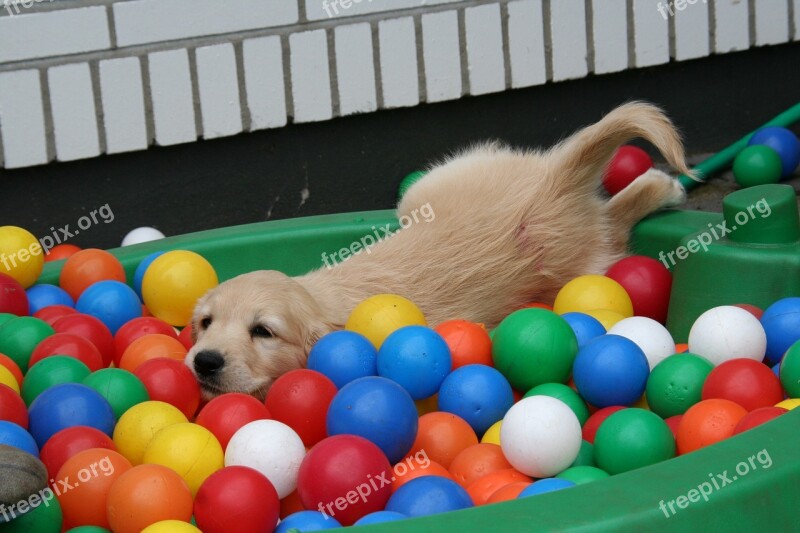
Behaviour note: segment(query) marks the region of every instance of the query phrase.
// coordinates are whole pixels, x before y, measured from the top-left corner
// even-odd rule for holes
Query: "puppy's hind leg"
[[[654,169],[650,169],[609,200],[605,207],[615,245],[624,249],[627,245],[629,234],[635,224],[646,216],[662,208],[680,205],[685,199],[686,193],[680,182],[661,171]]]

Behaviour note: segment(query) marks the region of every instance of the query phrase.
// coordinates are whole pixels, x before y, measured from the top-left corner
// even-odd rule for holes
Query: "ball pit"
[[[112,280],[125,283],[126,279],[125,272],[119,260],[107,251],[96,249],[86,249],[73,254],[66,260],[60,273],[59,286],[67,292],[73,300],[77,301],[83,292],[90,286],[97,282],[108,280]]]
[[[513,403],[514,398],[511,387],[508,382],[501,373],[493,368],[482,365],[469,365],[459,368],[449,374],[442,383],[438,397],[438,404],[439,410],[454,414],[465,420],[472,428],[477,435],[483,435],[492,425],[501,420]]]
[[[415,325],[426,326],[427,322],[423,314],[415,304],[402,296],[389,294],[380,294],[368,298],[356,306],[350,314],[345,325],[345,330],[354,331],[361,334],[372,342],[376,349],[379,349],[385,339],[393,332],[401,327]]]
[[[174,326],[184,327],[190,320],[192,311],[197,300],[209,290],[217,286],[218,278],[213,266],[203,257],[195,252],[179,250],[167,252],[155,258],[147,268],[142,280],[141,292],[144,303],[153,315]]]
[[[740,308],[732,306],[720,306],[711,309],[700,315],[694,323],[688,336],[689,351],[705,358],[717,365],[727,360],[741,358],[749,358],[760,362],[766,353],[767,339],[764,329],[759,321],[750,313]]]
[[[392,483],[395,492],[417,480],[434,477],[441,479],[446,479],[451,476],[461,486],[465,489],[469,488],[472,490],[467,493],[477,495],[477,501],[482,504],[493,503],[513,499],[529,486],[533,487],[537,485],[541,488],[552,482],[548,479],[543,484],[541,480],[530,486],[531,480],[524,474],[511,467],[511,463],[508,462],[499,443],[501,442],[503,424],[501,418],[495,421],[490,425],[495,429],[491,431],[487,429],[481,437],[488,438],[487,443],[478,444],[474,441],[470,440],[470,444],[462,448],[458,448],[466,443],[460,443],[456,440],[449,441],[445,436],[440,437],[434,436],[425,432],[426,428],[422,422],[435,418],[424,414],[430,411],[430,405],[426,410],[420,411],[419,416],[428,417],[419,422],[414,441],[405,456],[398,458],[398,464],[399,464],[413,457],[415,453],[418,453],[424,450],[428,455],[428,465],[424,467],[419,465],[415,470],[407,470],[400,476],[394,475],[397,478],[398,484]],[[594,449],[588,440],[580,440],[580,447],[575,459],[560,472],[552,474],[558,479],[564,479],[577,484],[585,484],[589,482],[598,481],[602,483],[615,481],[613,475],[610,480],[600,481],[608,476],[601,467],[590,464],[595,454],[603,454],[602,438],[599,446],[600,450]],[[772,419],[776,419],[774,423],[781,423],[780,418],[787,410],[779,407],[765,407],[752,410],[740,419],[733,428],[731,434],[737,434],[742,433],[742,437],[749,437],[760,432],[763,428],[757,427],[764,424],[773,425]],[[252,410],[240,420],[234,420],[236,417],[232,414],[220,412],[217,416],[222,418],[226,423],[231,422],[230,427],[227,428],[229,440],[240,429],[250,422],[255,420],[266,421],[265,418],[269,416],[269,410],[257,399],[245,396],[248,400],[248,409]],[[261,515],[255,516],[257,508],[260,512],[261,508],[250,502],[248,498],[256,490],[250,491],[240,488],[238,497],[231,501],[230,499],[226,505],[238,504],[237,509],[244,509],[246,514],[252,519],[254,524],[257,522],[262,525],[271,520],[269,518],[265,518]],[[140,396],[133,400],[129,400],[127,404],[116,407],[110,399],[114,396],[104,394],[103,389],[104,384],[102,379],[98,381],[102,382],[93,388],[102,395],[111,406],[115,419],[122,419],[127,412],[135,409],[138,405],[147,401],[145,397]],[[162,321],[151,317],[153,327],[158,328],[153,331],[144,326],[142,332],[132,333],[133,338],[124,341],[126,347],[135,340],[149,333],[157,333],[175,338],[175,332]],[[567,395],[562,398],[577,398],[585,408],[586,404],[585,399],[580,397],[569,385],[564,385],[565,379],[564,382],[556,382],[546,383],[545,391],[549,386]],[[169,528],[170,532],[184,528],[195,531],[197,530],[185,522],[189,519],[184,515],[177,521],[161,523],[152,526],[148,529]],[[301,503],[296,502],[298,497],[296,492],[291,492],[284,496],[280,503],[281,507],[285,504],[287,512],[290,509],[296,511],[302,510]],[[578,346],[582,347],[591,340],[604,336],[604,331],[599,331],[595,328],[595,334],[593,334],[582,342],[576,329],[569,321],[567,317],[563,317],[574,333],[577,341],[576,350],[577,351]],[[654,412],[660,409],[655,405],[659,402],[656,398],[657,394],[652,394],[648,388],[647,403],[644,403],[642,398],[637,398],[635,402],[630,405],[648,405]],[[376,380],[377,367],[373,372],[363,375],[354,374],[350,377],[345,378],[341,383],[333,382],[337,387],[342,388],[346,385],[359,379],[365,377],[371,377]],[[6,386],[0,393],[0,419],[3,419],[3,397],[2,392],[4,392],[17,400],[15,409],[19,410],[19,402],[21,398],[15,394],[12,388]],[[666,418],[660,428],[666,426],[668,430],[676,425],[679,427],[684,418],[679,415],[673,415]],[[106,326],[105,328],[106,336],[104,336],[105,340],[111,340],[111,357],[108,361],[110,362],[115,357],[121,357],[121,354],[117,355],[117,338],[110,335]],[[704,449],[698,448],[690,454],[686,454],[685,459],[691,459],[696,467],[701,456],[708,462],[709,454],[703,455]],[[118,368],[104,368],[93,373],[83,380],[87,384],[96,375],[103,377],[110,374],[104,374],[110,371],[126,372]],[[538,396],[545,393],[540,389],[538,394],[523,387],[519,392],[512,391],[512,402],[521,397],[521,393],[528,392],[528,398]],[[387,518],[398,519],[398,515],[391,514],[391,511],[377,511],[374,513],[367,513],[365,521],[370,519],[374,515],[376,520],[380,520],[382,514],[387,513]],[[184,423],[193,421],[199,424],[203,410],[201,410],[196,420],[192,420],[193,412],[175,419],[178,419],[172,423]],[[42,316],[50,317],[49,313],[53,313],[58,318],[52,322],[54,323],[67,316],[56,315],[64,310],[50,306],[52,309],[42,308],[46,310]],[[72,426],[54,435],[42,448],[42,455],[44,456],[45,447],[51,441],[57,442],[56,437],[62,433],[80,429],[84,426]],[[317,518],[321,517],[326,526],[333,525],[334,518],[328,516],[327,520],[318,511],[315,513],[310,513],[305,516],[313,515]],[[244,525],[241,526],[235,525],[230,521],[224,521],[217,526],[224,529],[229,526],[246,531],[248,526]],[[225,470],[232,468],[241,468],[253,473],[254,470],[239,466],[234,467],[227,467],[216,470],[214,474],[205,479],[208,480],[212,479],[212,477],[225,472]],[[222,484],[218,485],[219,488],[214,490],[209,489],[209,495],[214,496],[220,496],[223,486],[234,482],[229,480]],[[591,415],[582,428],[581,437],[584,437],[584,433],[594,420],[594,415]],[[689,409],[693,405],[699,401],[702,403],[701,399],[695,399],[691,401],[684,398],[681,401],[689,405],[683,409],[684,411]],[[606,309],[593,309],[587,311],[592,314],[599,313],[615,313],[614,311]],[[455,359],[451,354],[451,368],[466,368],[470,363],[463,364],[456,367]],[[143,500],[146,504],[154,505],[158,502],[159,498],[150,497]],[[656,374],[656,370],[660,365],[654,365],[653,372],[647,382],[648,387]],[[480,326],[470,322],[472,330],[476,331],[482,330],[485,335],[485,332]],[[721,446],[726,450],[730,449],[729,442],[719,443],[713,447]],[[439,400],[439,395],[432,396],[433,402],[429,402],[435,408]],[[787,376],[792,375],[791,373],[792,365],[784,366],[783,364],[781,368],[786,368]],[[205,530],[211,530],[211,526],[201,524],[198,519],[199,528]],[[11,379],[19,384],[17,377],[10,369],[9,371]],[[770,339],[770,335],[767,326],[762,326],[767,334],[767,342],[769,345]],[[745,364],[752,365],[762,365],[754,359],[749,361]],[[129,494],[119,497],[124,501],[132,500]],[[796,400],[787,400],[785,405],[790,408]],[[257,479],[266,480],[267,478],[262,473],[256,473],[256,477],[261,476]],[[631,298],[634,309],[637,309],[635,297],[632,293]],[[453,413],[438,412],[439,415],[454,417]],[[200,495],[200,491],[203,486],[201,484],[194,502],[199,501]],[[432,500],[434,492],[430,492],[420,499],[426,497]],[[624,317],[620,314],[616,312],[615,320],[622,320]],[[756,303],[768,309],[768,304],[762,302],[754,301]],[[210,504],[206,502],[205,506],[213,505],[215,508],[224,504],[218,503]],[[760,375],[764,375],[760,366],[754,366]],[[31,355],[37,346],[33,346],[27,363],[31,363]],[[73,316],[77,316],[81,320],[87,318],[92,319],[83,315],[75,315],[73,311]],[[564,496],[560,495],[552,495],[560,497],[562,501],[569,496],[565,492]],[[606,409],[600,409],[595,414],[605,414]],[[657,415],[663,416],[668,413],[662,409]],[[773,453],[773,446],[777,447],[777,444],[768,446],[770,453]],[[136,379],[134,375],[128,372],[123,375]],[[220,444],[225,452],[226,448],[222,442],[222,438],[219,438]],[[674,355],[670,354],[662,363],[670,360]],[[473,449],[481,450],[485,455],[477,454]],[[792,378],[788,377],[785,379],[789,384],[793,383]],[[206,428],[215,435],[217,434],[210,426]],[[447,462],[448,458],[450,458],[449,468],[442,464]],[[104,353],[103,355],[103,367],[107,364]],[[724,362],[717,367],[722,369],[726,368]],[[83,451],[89,448],[83,448],[77,447],[76,451]],[[225,400],[227,395],[223,395],[216,399]],[[496,455],[490,455],[487,449],[493,450]],[[173,472],[173,477],[178,474],[173,470],[168,468],[169,472]],[[455,352],[452,346],[448,344],[451,353]],[[593,411],[597,405],[593,405],[588,408]],[[158,433],[161,427],[156,427],[154,433]],[[790,397],[797,397],[797,393],[789,394]],[[465,483],[461,480],[467,479],[470,475],[469,482]],[[638,411],[638,409],[625,409],[625,411]],[[623,409],[619,406],[611,406],[610,408]],[[104,435],[101,431],[88,429],[98,433]],[[705,382],[705,378],[697,378],[701,382]],[[141,254],[136,256],[136,261],[139,261]],[[270,437],[272,445],[275,445],[274,439]],[[634,292],[627,287],[624,287],[626,291]],[[9,316],[8,321],[17,320]],[[114,377],[119,377],[124,374],[118,373]],[[653,506],[656,512],[659,513],[657,506]],[[131,332],[137,328],[130,326]],[[493,365],[495,361],[489,361],[489,365]],[[751,439],[747,442],[753,443],[757,442]],[[580,503],[575,506],[580,507],[585,504]],[[295,498],[295,504],[291,503],[292,498]],[[476,515],[479,523],[480,521],[480,515]],[[125,263],[126,268],[130,267],[129,263]],[[594,322],[591,326],[596,326],[598,322]],[[577,411],[572,410],[572,412],[578,416]],[[736,299],[740,301],[749,301],[744,299]],[[20,377],[22,377],[22,371],[19,369]],[[592,316],[587,313],[581,316]],[[496,444],[489,444],[488,441],[492,441]],[[583,422],[583,418],[579,418],[579,422]],[[694,455],[697,454],[698,459],[696,461]],[[135,382],[141,384],[141,379]],[[665,391],[663,394],[667,395],[670,393]],[[752,448],[757,451],[762,448]],[[275,508],[277,508],[279,503],[275,503]],[[467,322],[465,321],[450,321],[453,322]],[[354,332],[345,332],[344,333],[354,334]],[[446,342],[449,340],[442,335]],[[16,365],[11,358],[12,365]],[[764,366],[771,373],[773,371]],[[343,432],[342,437],[348,435]],[[745,451],[741,451],[743,458]],[[637,475],[633,471],[630,475]],[[195,514],[199,513],[196,507]],[[140,318],[139,322],[146,319]],[[554,391],[552,396],[557,396]],[[708,364],[704,367],[708,370]],[[116,380],[108,380],[109,383]],[[213,405],[221,405],[221,402]],[[208,413],[214,413],[213,409]],[[635,454],[627,454],[632,457]],[[277,494],[274,499],[277,502]],[[457,521],[457,515],[453,515]],[[678,459],[680,462],[684,457]],[[183,396],[181,393],[176,396]],[[448,447],[452,444],[455,447]],[[459,459],[463,454],[464,458]],[[640,316],[637,311],[636,316]],[[686,340],[684,338],[676,340]],[[786,360],[791,362],[791,358]],[[330,375],[328,379],[333,379]],[[207,405],[212,405],[212,401]],[[175,412],[180,412],[176,408]],[[616,438],[621,438],[617,434]],[[113,441],[110,446],[114,446]],[[281,459],[286,459],[282,455]],[[56,519],[59,523],[61,519]],[[152,465],[142,465],[145,466],[154,466]],[[332,509],[336,510],[335,505]],[[59,354],[53,354],[55,357]],[[177,441],[178,439],[169,439]],[[75,451],[70,453],[74,455]],[[526,502],[527,505],[533,505]],[[473,437],[477,438],[478,434]],[[41,309],[36,312],[43,311]],[[98,321],[102,326],[102,322]],[[679,351],[677,347],[675,351]],[[784,356],[781,352],[780,356]],[[429,414],[437,414],[436,412]],[[105,440],[109,440],[107,436]],[[778,463],[776,459],[776,467]],[[691,483],[687,486],[691,487]],[[186,329],[187,332],[191,330]],[[470,456],[471,453],[475,455]],[[451,458],[449,454],[453,455]]]
[[[29,312],[15,312],[14,314],[20,315],[29,314],[33,315],[38,311],[46,307],[53,305],[62,305],[70,307],[74,307],[75,303],[71,296],[65,291],[58,286],[47,284],[38,284],[29,288],[26,292],[29,305]],[[4,307],[0,305],[0,311]]]
[[[416,400],[425,399],[435,394],[450,371],[452,366],[449,347],[439,334],[427,327],[411,325],[400,328],[388,335],[381,345],[377,358],[377,367],[378,375],[392,380],[398,383]]]
[[[662,418],[656,414],[643,409],[629,408],[612,414],[600,425],[594,440],[595,459],[599,468],[612,475],[643,467],[672,458],[675,453],[675,441],[669,428]]]
[[[326,437],[326,416],[332,400],[337,393],[337,389],[333,382],[321,373],[306,369],[298,369],[286,373],[277,379],[273,384],[267,394],[266,401],[266,406],[272,418],[289,426],[299,435],[306,447],[311,447]]]
[[[641,397],[645,389],[650,368],[644,352],[632,341],[624,337],[607,334],[591,341],[579,350],[573,366],[573,378],[578,391],[587,402],[597,407],[605,407],[617,405],[631,405]]]
[[[386,505],[386,510],[395,512],[408,517],[418,517],[473,507],[473,502],[467,491],[452,480],[436,476],[425,476],[411,481],[397,490],[389,499]]]
[[[322,337],[310,350],[307,365],[309,369],[317,371],[328,377],[339,388],[358,378],[377,375],[377,351],[373,344],[364,336],[352,331],[341,330],[332,332]]]
[[[196,423],[206,428],[213,433],[225,451],[231,438],[241,427],[253,421],[270,419],[271,415],[264,404],[251,396],[240,393],[228,393],[212,399],[201,409],[196,418]]]
[[[278,520],[280,504],[277,492],[271,482],[256,470],[241,466],[228,466],[209,476],[200,488],[194,502],[194,516],[199,527],[205,533],[225,533],[229,531],[240,533],[254,533],[262,531],[271,531]]]

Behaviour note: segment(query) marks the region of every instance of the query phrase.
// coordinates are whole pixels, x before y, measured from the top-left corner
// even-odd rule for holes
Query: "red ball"
[[[607,271],[606,276],[618,282],[625,290],[631,299],[635,316],[648,317],[661,323],[666,322],[672,284],[672,276],[668,269],[659,261],[645,256],[629,256],[617,262]]]
[[[29,304],[27,294],[21,284],[9,275],[0,273],[0,313],[10,313],[19,316],[27,316],[29,312]]]
[[[747,304],[735,304],[734,306],[745,310],[749,312],[753,315],[760,320],[763,315],[764,311],[758,307],[753,305]]]
[[[302,462],[298,474],[298,493],[305,508],[313,510],[323,510],[326,514],[335,518],[343,525],[350,525],[366,514],[384,509],[386,503],[391,495],[391,466],[387,458],[377,446],[364,438],[352,435],[337,435],[323,440],[310,450]]]
[[[47,470],[49,479],[55,479],[60,468],[69,458],[84,450],[95,448],[103,448],[116,451],[116,446],[110,437],[98,429],[85,426],[74,426],[61,430],[49,438],[40,451],[40,458]]]
[[[207,403],[198,414],[195,422],[214,433],[224,450],[235,432],[246,424],[256,420],[271,419],[270,412],[264,404],[252,396],[242,393],[227,393],[214,398]]]
[[[619,147],[614,154],[603,176],[603,184],[609,194],[614,195],[621,191],[637,178],[653,167],[653,162],[649,155],[643,149],[630,145],[625,145]]]
[[[26,429],[28,428],[28,420],[29,422],[27,407],[21,396],[8,386],[4,384],[0,384],[0,420],[12,422]]]
[[[749,359],[741,358],[726,361],[715,367],[707,376],[702,389],[702,400],[716,398],[725,399],[735,402],[750,411],[763,407],[773,406],[784,399],[782,387],[779,379],[770,368],[760,362]]]
[[[191,370],[181,361],[169,358],[155,358],[146,361],[136,367],[134,373],[146,387],[151,401],[160,401],[176,406],[190,421],[194,416],[200,403],[201,390]]]
[[[38,362],[47,357],[55,355],[66,355],[77,359],[84,363],[92,372],[102,369],[105,365],[102,356],[96,346],[88,340],[72,333],[55,333],[41,341],[32,352],[29,362],[29,367],[34,366]]]
[[[589,417],[584,424],[582,430],[582,438],[593,445],[596,433],[603,421],[612,414],[626,408],[623,406],[610,406],[598,410]]]
[[[107,326],[101,321],[95,317],[79,313],[64,316],[55,321],[52,326],[56,333],[72,333],[88,340],[94,344],[102,355],[104,368],[110,366],[113,361],[114,351],[115,349],[113,336]]]
[[[177,339],[178,337],[173,327],[162,320],[154,317],[138,317],[129,321],[119,328],[114,336],[115,351],[114,360],[115,366],[119,367],[122,356],[126,348],[135,340],[145,335],[152,334],[163,334]]]
[[[33,316],[42,320],[52,326],[55,321],[64,316],[74,314],[78,314],[78,311],[71,307],[63,305],[51,305],[38,310]]]
[[[44,262],[48,262],[66,259],[78,252],[82,249],[74,244],[59,244],[48,251],[45,255]]]
[[[787,410],[783,408],[775,406],[769,406],[756,409],[751,411],[740,420],[734,429],[734,435],[738,434],[758,426],[787,412]]]
[[[666,418],[665,422],[669,428],[672,432],[674,438],[677,439],[677,433],[680,422],[683,416],[684,415],[680,414],[676,415]]]
[[[331,380],[319,372],[306,369],[298,369],[289,372],[278,378],[271,387],[266,398],[266,406],[274,419],[284,423],[292,428],[301,438],[307,447],[312,446],[327,436],[326,423],[326,418],[329,405],[337,392],[337,388]]]
[[[191,350],[194,344],[192,337],[192,327],[190,322],[183,328],[178,336],[178,340],[185,346],[187,350]]]
[[[280,502],[276,489],[266,477],[256,470],[242,466],[228,466],[210,475],[199,488],[194,501],[194,516],[198,526],[204,533],[269,533],[274,530],[279,518]]]

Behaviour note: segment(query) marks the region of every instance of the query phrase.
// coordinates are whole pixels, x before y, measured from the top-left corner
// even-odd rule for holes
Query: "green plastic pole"
[[[703,183],[711,176],[727,168],[731,165],[735,158],[746,146],[750,138],[756,132],[753,131],[734,143],[703,161],[693,168],[699,181],[693,179],[685,174],[681,174],[678,178],[687,191]],[[800,121],[800,103],[798,103],[775,117],[760,127],[774,126],[787,127],[796,122]]]

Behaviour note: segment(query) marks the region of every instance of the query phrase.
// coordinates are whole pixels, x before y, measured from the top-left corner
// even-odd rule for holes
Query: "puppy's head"
[[[333,328],[325,322],[322,311],[307,291],[290,277],[275,271],[260,271],[242,275],[223,283],[205,295],[196,305],[192,321],[195,344],[186,357],[186,363],[196,376],[206,400],[225,392],[241,392],[263,398],[273,381],[285,372],[304,366],[310,349],[314,342]]]

